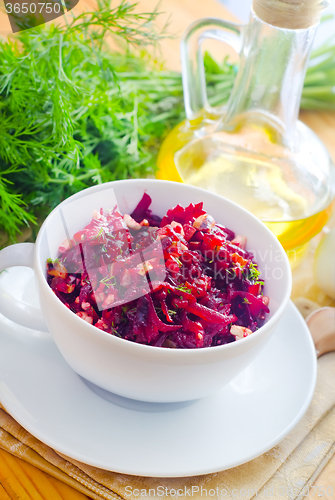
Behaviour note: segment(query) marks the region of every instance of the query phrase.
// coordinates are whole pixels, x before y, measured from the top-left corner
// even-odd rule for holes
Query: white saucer
[[[0,401],[18,422],[32,434],[53,448],[75,459],[100,468],[133,475],[171,477],[197,475],[227,469],[244,463],[267,451],[283,439],[303,416],[312,398],[316,380],[316,358],[314,346],[304,321],[294,306],[290,304],[273,337],[253,364],[221,391],[212,396],[190,403],[165,405],[138,403],[97,390],[81,379],[64,361],[49,334],[23,328],[0,316]],[[12,270],[0,279],[0,301],[4,285],[9,288],[16,271]],[[21,268],[21,280],[30,279],[30,274]]]

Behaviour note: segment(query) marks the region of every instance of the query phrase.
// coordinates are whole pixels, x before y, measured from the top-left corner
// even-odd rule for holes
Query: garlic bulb
[[[314,275],[315,281],[318,287],[331,297],[335,299],[335,228],[324,235],[315,253],[314,270]]]

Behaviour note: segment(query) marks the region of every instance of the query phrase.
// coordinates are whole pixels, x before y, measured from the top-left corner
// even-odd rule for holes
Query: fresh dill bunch
[[[119,82],[116,76],[117,69],[130,68],[134,72],[145,72],[149,59],[142,47],[154,46],[165,34],[165,28],[159,32],[153,27],[158,11],[142,14],[134,12],[134,5],[123,0],[119,5],[113,8],[108,0],[99,0],[96,11],[83,13],[61,26],[49,25],[22,31],[10,40],[0,42],[0,227],[13,241],[21,224],[34,222],[34,216],[43,217],[64,198],[90,185],[120,178],[148,175],[154,171],[154,162],[150,148],[144,145],[151,134],[145,130],[151,120],[141,120],[142,116],[159,112],[159,103],[155,106],[143,91],[137,77],[133,85],[127,78]],[[119,41],[120,52],[112,52],[105,44],[107,35]]]
[[[0,227],[4,227],[6,223],[10,230],[11,234],[15,234],[20,231],[23,222],[27,225],[35,222],[35,217],[31,214],[27,213],[24,208],[25,205],[20,195],[12,193],[8,188],[11,183],[2,174],[0,177]],[[14,168],[12,168],[10,172],[14,172]]]

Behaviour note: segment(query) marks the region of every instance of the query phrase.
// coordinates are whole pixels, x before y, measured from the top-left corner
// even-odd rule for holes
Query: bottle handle
[[[41,309],[21,301],[15,299],[11,296],[0,290],[0,313],[12,321],[26,327],[43,331],[48,331]],[[0,251],[0,272],[11,267],[22,266],[34,269],[34,254],[35,244],[31,243],[18,243],[7,247]]]
[[[186,116],[188,120],[192,120],[198,117],[203,109],[210,112],[214,109],[209,105],[207,97],[205,73],[201,48],[203,42],[207,39],[213,39],[225,42],[229,45],[240,55],[242,47],[242,38],[244,26],[217,18],[203,18],[191,24],[184,34],[181,41],[181,52],[182,74],[184,97]]]

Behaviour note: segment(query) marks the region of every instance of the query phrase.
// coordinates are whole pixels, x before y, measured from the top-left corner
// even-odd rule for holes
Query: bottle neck
[[[282,137],[285,144],[294,142],[295,131],[304,81],[309,57],[316,30],[317,25],[304,29],[295,30],[276,27],[261,20],[252,9],[249,23],[245,28],[241,54],[241,60],[235,83],[228,103],[223,128],[227,130],[235,128],[237,123],[244,117],[254,122],[265,122],[276,130]]]
[[[271,25],[282,28],[289,29],[306,29],[319,23],[322,10],[327,6],[327,0],[253,0],[253,9],[258,18]]]

